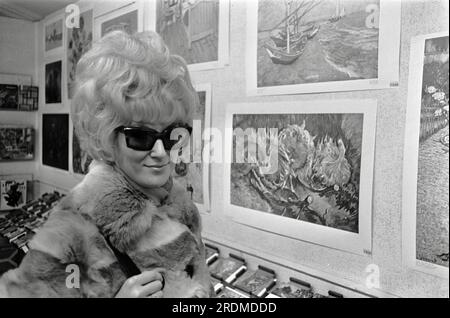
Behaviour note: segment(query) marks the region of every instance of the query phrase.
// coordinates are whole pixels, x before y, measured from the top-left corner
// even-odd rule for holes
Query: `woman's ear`
[[[119,142],[117,134],[113,134],[113,136],[111,136],[110,144],[111,146],[110,151],[104,151],[102,155],[103,155],[104,160],[111,164],[115,162],[116,160],[114,159],[118,157],[119,146]]]
[[[110,164],[114,164],[115,162],[116,155],[113,153],[111,153],[104,151],[102,155],[104,161],[105,161]],[[113,152],[115,152],[115,148],[114,146]]]

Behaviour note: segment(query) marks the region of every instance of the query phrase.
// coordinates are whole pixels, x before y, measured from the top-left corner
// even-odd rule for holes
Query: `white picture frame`
[[[247,95],[306,94],[311,93],[362,90],[398,87],[399,75],[400,28],[401,14],[401,1],[379,0],[379,6],[370,3],[364,8],[366,0],[361,0],[361,8],[357,8],[351,3],[356,13],[350,12],[351,6],[347,10],[347,16],[343,16],[342,21],[350,18],[352,14],[359,14],[361,19],[367,14],[365,26],[347,27],[348,23],[332,22],[335,3],[340,5],[345,14],[345,1],[329,0],[318,2],[322,7],[315,7],[306,13],[299,27],[305,30],[297,33],[299,37],[297,42],[293,42],[295,55],[294,61],[288,65],[277,64],[271,61],[271,52],[274,60],[278,63],[288,63],[288,57],[282,53],[274,52],[275,43],[270,36],[282,31],[282,16],[285,11],[281,7],[276,10],[268,6],[264,18],[265,24],[261,26],[263,32],[258,33],[258,14],[264,14],[259,8],[259,1],[283,7],[283,2],[275,0],[247,1],[247,36],[246,61]],[[351,54],[364,55],[364,59],[349,63]],[[357,41],[355,31],[362,37],[364,41]],[[293,6],[293,14],[297,12]],[[351,18],[354,22],[359,19]],[[368,45],[365,41],[371,41]]]
[[[180,49],[190,52],[199,58],[200,62],[191,62],[189,56],[180,52],[176,52],[176,49],[171,48],[171,43],[165,40],[168,46],[171,53],[181,55],[186,61],[190,71],[199,71],[213,69],[222,68],[229,64],[229,22],[230,0],[199,0],[194,3],[195,9],[198,9],[197,13],[187,10],[183,13],[183,17],[189,14],[189,18],[185,20],[196,21],[203,21],[209,19],[202,19],[196,18],[194,14],[209,14],[206,9],[200,10],[199,5],[211,5],[216,2],[216,7],[213,12],[218,9],[218,13],[211,23],[217,22],[218,29],[210,32],[206,31],[202,32],[199,30],[197,34],[192,34],[194,31],[188,26],[186,31],[189,43],[189,46],[194,45],[192,49],[180,45]],[[212,37],[212,41],[218,50],[213,49],[214,53],[213,55],[217,54],[217,59],[210,57],[198,57],[200,54],[195,53],[196,46],[195,42],[204,38],[194,39],[208,33]],[[157,4],[158,1],[162,2],[167,0],[155,0],[151,5],[149,17],[154,17],[154,24],[150,29],[160,33],[158,25],[160,15],[160,4]],[[160,35],[165,39],[165,35],[162,31]],[[185,0],[176,0],[173,2],[182,1],[189,2]],[[202,53],[204,54],[205,49],[201,49]],[[190,17],[191,13],[194,17]],[[184,28],[187,25],[183,24]],[[175,41],[179,43],[180,41]]]
[[[193,152],[192,157],[195,163],[190,163],[189,170],[193,169],[194,173],[190,170],[185,177],[176,177],[176,172],[174,172],[174,177],[179,180],[180,185],[187,187],[188,184],[193,185],[194,194],[196,189],[201,188],[202,194],[202,202],[196,201],[194,197],[192,198],[200,213],[204,214],[210,212],[210,174],[209,153],[210,149],[209,138],[209,131],[211,127],[211,113],[212,91],[210,83],[203,83],[194,85],[195,90],[199,93],[204,93],[204,101],[200,100],[200,107],[204,102],[203,118],[198,118],[197,110],[194,113],[194,120],[201,120],[202,122],[199,126],[194,121],[193,133],[191,139],[191,143]],[[201,176],[195,175],[199,172],[191,166],[195,164],[201,165]],[[196,179],[201,179],[201,187],[195,184]],[[198,140],[202,140],[202,144],[198,144]],[[196,161],[200,159],[200,164]],[[195,182],[190,182],[191,178]]]
[[[448,66],[448,31],[417,36],[411,39],[409,73],[408,94],[404,150],[403,178],[402,219],[402,253],[403,264],[411,269],[445,278],[449,278],[448,257],[448,233],[449,229],[448,218],[449,213],[448,206],[448,175],[448,95],[443,99],[447,106],[447,128],[437,127],[437,131],[428,131],[427,127],[422,126],[421,117],[426,115],[424,106],[431,109],[433,122],[437,123],[440,117],[438,104],[434,94],[439,92],[440,88],[435,85],[427,85],[435,79],[438,72],[431,70],[424,77],[424,70],[427,64],[425,57],[428,49],[425,44],[438,38],[447,37],[446,42],[447,47],[446,62]],[[446,129],[447,131],[447,153],[445,153],[445,146],[441,144],[439,136]],[[433,173],[433,170],[427,169],[431,164],[435,166],[438,159],[442,164],[434,176],[424,172]],[[438,254],[447,252],[447,267],[442,260],[438,260]],[[420,212],[422,208],[426,208],[426,217]],[[436,149],[431,156],[427,155],[430,149]],[[438,59],[444,58],[440,54],[436,54]],[[443,198],[437,200],[435,193]],[[432,185],[433,191],[426,191]],[[448,70],[446,76],[448,88]],[[439,249],[446,246],[446,251]],[[434,104],[438,108],[432,109]],[[431,86],[437,91],[432,91]],[[434,255],[433,260],[430,254]]]
[[[372,247],[372,193],[377,102],[371,99],[365,99],[351,100],[344,99],[340,100],[324,100],[292,102],[244,103],[228,104],[226,112],[224,182],[225,195],[224,210],[232,220],[250,227],[304,241],[361,255],[371,255]],[[357,232],[352,232],[283,216],[272,213],[233,204],[231,200],[232,183],[231,179],[232,173],[231,163],[233,158],[233,115],[272,115],[301,114],[310,116],[316,114],[341,114],[358,115],[360,128],[359,134],[361,142],[359,166],[359,187]],[[247,197],[256,193],[256,191],[251,192],[249,186],[237,188],[234,182],[235,193],[241,191]],[[256,197],[251,197],[248,204],[254,204]],[[283,119],[278,119],[280,123]],[[263,202],[260,198],[259,202]]]
[[[63,53],[65,41],[64,35],[65,31],[64,22],[64,16],[61,14],[57,14],[59,15],[49,17],[44,20],[43,27],[43,36],[42,40],[43,45],[44,57],[59,55]]]
[[[105,30],[102,30],[108,25],[106,24],[117,23],[122,18],[128,19],[132,18],[133,19],[131,28],[131,32],[142,32],[144,23],[143,19],[144,13],[143,11],[144,5],[142,1],[137,1],[128,3],[123,6],[96,16],[94,15],[94,41],[96,41],[102,37]],[[136,17],[137,21],[133,22]]]

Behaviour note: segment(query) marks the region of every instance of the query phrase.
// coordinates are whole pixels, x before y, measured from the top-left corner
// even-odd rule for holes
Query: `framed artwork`
[[[45,104],[60,104],[61,100],[62,90],[61,92],[62,84],[62,62],[63,61],[60,60],[46,64],[45,65]]]
[[[34,111],[38,109],[39,99],[39,87],[37,86],[22,85],[19,90],[19,110],[24,111]]]
[[[236,288],[246,293],[257,297],[261,297],[276,284],[276,279],[275,272],[269,269],[266,270],[264,267],[259,266],[258,270],[248,270],[234,282],[231,284]]]
[[[38,109],[39,87],[35,86],[26,85],[4,84],[0,84],[0,110],[25,111],[33,111]]]
[[[375,100],[347,100],[343,99],[291,102],[228,104],[226,116],[225,156],[225,210],[236,222],[276,234],[358,254],[371,254],[371,224],[373,164],[377,105]]]
[[[69,114],[42,114],[42,164],[48,166],[68,171],[69,145]]]
[[[377,0],[358,0],[354,1],[332,0],[256,0],[248,2],[247,15],[247,90],[249,95],[267,95],[379,89],[398,86],[399,70],[400,26],[401,1]]]
[[[409,70],[408,103],[405,138],[403,178],[403,260],[407,266],[428,273],[448,278],[449,272],[449,119],[449,37],[447,32],[417,36],[412,39]]]
[[[0,84],[0,110],[18,110],[19,106],[19,89],[18,85],[8,84]]]
[[[194,112],[193,119],[193,130],[190,147],[189,158],[188,162],[185,162],[181,159],[175,166],[173,177],[186,189],[194,203],[196,204],[200,212],[206,212],[210,210],[209,197],[209,143],[204,139],[210,127],[211,101],[211,84],[195,85],[199,98],[199,102]]]
[[[73,94],[76,69],[77,64],[82,55],[91,48],[93,37],[93,9],[90,9],[79,14],[78,27],[66,28],[67,36],[66,35],[67,41],[67,61],[66,65],[67,69],[66,71],[67,81],[67,94],[68,100],[72,98]]]
[[[27,180],[24,176],[16,176],[18,177],[10,176],[0,176],[0,211],[4,210],[8,210],[17,209],[24,205],[27,201],[27,181],[32,179]]]
[[[13,161],[34,160],[34,129],[31,127],[1,126],[0,126],[0,161]]]
[[[250,298],[250,296],[243,293],[237,290],[227,286],[221,290],[217,295],[216,297],[219,298]]]
[[[131,34],[143,31],[143,6],[142,2],[138,1],[99,16],[95,18],[95,28],[94,33],[95,39],[98,39],[102,37],[107,33],[116,30],[123,30]]]
[[[77,174],[80,174],[85,175],[88,171],[89,166],[92,161],[92,159],[85,151],[81,149],[79,140],[75,132],[75,129],[73,129],[72,140],[72,164],[73,172]]]
[[[44,24],[44,51],[45,55],[56,54],[62,52],[63,46],[63,18],[59,16],[48,20]]]
[[[198,0],[194,1],[186,0],[155,0],[156,12],[156,24],[155,29],[162,37],[168,46],[171,53],[182,56],[186,61],[191,71],[209,69],[221,67],[228,63],[229,39],[229,0]]]

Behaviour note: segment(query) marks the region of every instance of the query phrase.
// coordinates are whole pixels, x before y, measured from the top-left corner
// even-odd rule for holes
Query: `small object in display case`
[[[267,293],[276,283],[275,272],[272,270],[263,266],[258,266],[258,270],[248,270],[233,283],[233,286],[240,290],[241,290],[248,294],[258,297],[264,297]]]
[[[22,229],[23,228],[18,228],[18,229],[12,232],[7,233],[5,236],[11,242],[23,236],[27,233],[26,230]]]
[[[69,167],[69,114],[63,113],[57,113],[53,114],[47,113],[42,115],[42,149],[42,163],[43,165],[68,171]]]
[[[4,218],[0,218],[0,230],[4,228],[10,224],[10,223],[9,219]]]
[[[62,61],[58,60],[45,65],[45,104],[60,104],[62,99],[61,100],[62,95],[61,91],[62,85],[61,86],[62,76],[61,78],[62,70]]]
[[[31,201],[24,205],[19,209],[10,210],[7,214],[0,218],[0,237],[12,244],[13,244],[22,251],[26,253],[28,252],[28,243],[46,221],[52,209],[59,201],[64,196],[55,191],[52,193],[46,193],[36,200]]]
[[[10,225],[6,227],[1,230],[0,229],[0,234],[3,236],[7,237],[12,233],[16,232],[18,229],[18,227],[17,227],[12,224],[10,224]]]
[[[205,243],[205,254],[206,262],[208,266],[214,262],[219,256],[220,253],[218,248],[209,244]]]
[[[223,289],[224,285],[218,280],[213,277],[210,278],[214,289],[214,292],[217,294]]]
[[[337,292],[329,290],[328,293],[329,296],[333,298],[343,298],[345,297],[341,294]],[[321,298],[326,296],[320,295],[322,297],[314,297],[317,298]]]
[[[319,298],[313,296],[315,295],[313,292],[310,284],[300,280],[291,277],[289,282],[279,283],[265,298]]]
[[[247,268],[245,264],[245,260],[235,255],[230,253],[228,258],[219,257],[216,262],[210,266],[210,272],[211,276],[219,280],[227,283],[231,283],[235,280],[242,274],[244,273]]]
[[[20,86],[19,93],[19,110],[24,111],[34,111],[38,109],[39,92],[39,88],[36,86],[22,85],[24,86]]]
[[[219,298],[250,298],[250,296],[240,291],[233,289],[229,287],[225,287],[222,291],[221,290],[217,296]]]
[[[11,241],[14,244],[18,247],[21,248],[29,242],[30,240],[34,235],[34,233],[30,232],[26,232],[25,235],[22,236]]]
[[[31,127],[5,126],[0,126],[0,161],[11,161],[34,160],[34,129]]]
[[[0,84],[0,110],[18,110],[19,100],[19,88],[17,85],[7,84]]]
[[[25,254],[21,249],[19,249],[8,241],[7,239],[0,236],[0,276],[5,272],[18,266],[22,260]]]

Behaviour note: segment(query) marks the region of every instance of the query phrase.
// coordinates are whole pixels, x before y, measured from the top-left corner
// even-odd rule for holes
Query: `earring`
[[[188,171],[188,165],[184,162],[182,161],[181,156],[182,152],[182,148],[180,148],[178,152],[178,161],[175,165],[175,173],[178,175],[183,177],[187,175]]]

